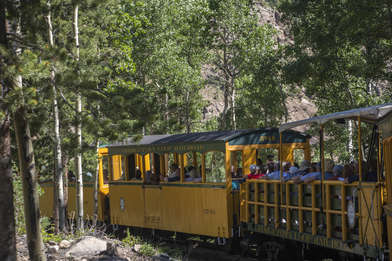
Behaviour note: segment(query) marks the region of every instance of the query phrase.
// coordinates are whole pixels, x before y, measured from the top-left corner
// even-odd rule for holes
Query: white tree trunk
[[[94,211],[93,226],[96,226],[97,221],[98,217],[98,198],[99,180],[99,159],[97,156],[97,163],[95,176],[94,181],[94,196],[93,200],[94,204]],[[99,141],[97,141],[96,144],[97,155],[98,155],[99,143]]]
[[[348,141],[348,149],[350,157],[350,161],[353,161],[354,160],[353,155],[354,155],[353,152],[353,129],[352,122],[350,119],[348,122],[348,123],[349,140]]]
[[[236,130],[236,109],[235,100],[236,92],[234,82],[234,78],[232,78],[232,87],[231,85],[232,89],[231,101],[232,113],[232,119],[233,129]]]
[[[83,217],[84,213],[83,208],[83,190],[82,167],[82,125],[81,121],[82,105],[82,99],[80,91],[78,91],[77,96],[77,116],[76,114],[77,120],[76,132],[77,136],[77,150],[76,154],[75,161],[76,166],[75,166],[77,178],[76,194],[77,200],[76,204],[77,208],[77,221],[76,219],[78,229],[83,230]],[[74,8],[74,14],[73,21],[75,38],[76,52],[76,61],[79,61],[79,41],[78,18],[78,13],[79,7],[77,3]]]
[[[55,79],[55,69],[53,64],[51,70],[51,82],[53,94],[53,109],[54,117],[55,151],[55,169],[56,171],[55,176],[55,180],[56,192],[54,196],[55,202],[56,213],[58,213],[58,225],[56,221],[55,225],[60,231],[64,231],[65,227],[65,206],[63,184],[63,174],[62,157],[61,142],[60,133],[59,112],[57,98],[57,93]],[[51,17],[51,5],[49,0],[47,4],[49,12],[48,10],[47,20],[48,26],[49,43],[52,49],[54,47],[53,32]]]

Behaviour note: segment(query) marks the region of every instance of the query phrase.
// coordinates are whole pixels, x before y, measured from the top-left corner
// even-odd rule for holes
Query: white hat
[[[292,174],[296,173],[299,169],[297,167],[293,166],[291,166],[289,170],[289,173]]]
[[[256,171],[256,165],[252,164],[251,166],[250,164],[250,171]]]

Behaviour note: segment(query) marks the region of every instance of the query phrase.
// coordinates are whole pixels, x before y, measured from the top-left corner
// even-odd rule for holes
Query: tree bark
[[[15,133],[18,149],[19,167],[22,174],[24,201],[25,217],[27,238],[30,260],[35,261],[45,261],[46,259],[41,234],[39,210],[39,198],[37,186],[37,175],[35,165],[33,146],[30,133],[29,124],[26,118],[25,108],[22,105],[14,114]],[[18,84],[21,84],[21,77],[17,78]]]
[[[75,161],[76,166],[75,166],[77,178],[76,194],[77,200],[76,199],[77,211],[77,221],[76,219],[78,229],[83,230],[83,217],[84,213],[83,206],[83,190],[82,167],[82,126],[81,122],[82,104],[82,99],[80,89],[77,94],[77,124],[76,128],[77,140],[77,151]],[[74,8],[74,13],[73,22],[75,38],[76,52],[76,61],[79,62],[79,37],[78,18],[78,14],[79,6],[77,3]]]
[[[68,176],[68,168],[69,156],[66,154],[64,154],[62,158],[62,166],[64,167],[63,171],[64,175],[64,197],[65,215],[66,220],[68,216],[67,212],[68,200],[68,185],[69,181]],[[67,227],[68,229],[70,228],[68,227]],[[66,224],[67,226],[67,223]]]
[[[10,120],[7,111],[4,118],[0,120],[0,203],[1,201],[0,207],[0,260],[16,260],[15,220],[14,213],[13,188],[12,180],[11,159],[11,153]]]
[[[8,110],[9,109],[0,104],[0,203],[0,260],[5,260],[7,261],[16,260],[15,218],[14,214],[13,187],[12,180],[11,153],[10,119]],[[0,1],[0,44],[3,48],[8,49],[8,45],[6,35],[7,31],[6,22],[6,12],[5,1]],[[5,80],[1,79],[0,90],[0,98],[4,98],[8,91]]]
[[[65,210],[63,182],[62,150],[61,149],[60,127],[59,118],[59,112],[57,98],[57,94],[55,78],[55,70],[54,65],[52,65],[50,74],[53,97],[54,135],[55,133],[55,182],[56,192],[54,196],[54,203],[56,211],[55,226],[55,230],[64,231],[65,227]],[[54,47],[53,32],[51,17],[51,5],[50,1],[47,2],[48,10],[47,21],[48,25],[48,29],[49,43],[52,49]]]
[[[93,226],[95,227],[97,223],[98,215],[98,196],[99,190],[98,192],[99,186],[98,187],[99,181],[99,159],[97,156],[97,163],[95,176],[94,181],[94,196],[93,200],[94,204],[94,211]],[[100,141],[96,141],[96,146],[97,154],[98,156],[99,142]]]

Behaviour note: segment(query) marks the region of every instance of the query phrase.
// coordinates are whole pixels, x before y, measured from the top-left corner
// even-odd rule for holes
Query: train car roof
[[[229,141],[229,145],[271,144],[279,144],[279,132],[278,128],[262,128],[258,129],[233,130],[223,131],[201,132],[185,134],[161,135],[148,135],[139,140],[138,139],[130,138],[124,141],[105,146],[109,148],[109,154],[139,153],[158,152],[181,152],[179,153],[195,151],[202,152],[214,150],[221,151],[225,151],[225,143]],[[283,143],[305,143],[309,136],[301,134],[300,132],[289,130],[283,134]]]
[[[281,132],[303,125],[311,123],[315,123],[320,125],[332,120],[345,119],[357,120],[359,115],[362,121],[376,124],[380,122],[385,118],[392,113],[392,103],[388,103],[386,104],[378,105],[369,107],[361,108],[354,109],[340,112],[337,112],[325,115],[313,117],[308,119],[301,120],[287,123],[280,126],[279,131]]]

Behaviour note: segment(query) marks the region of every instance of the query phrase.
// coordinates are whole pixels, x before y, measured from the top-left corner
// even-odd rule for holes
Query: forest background
[[[298,1],[204,0],[151,0],[147,1],[127,0],[22,0],[18,1],[6,0],[0,3],[0,193],[4,217],[14,211],[12,181],[20,179],[19,172],[34,179],[54,179],[60,191],[67,179],[63,177],[71,170],[78,178],[96,172],[96,146],[133,135],[176,133],[275,126],[299,117],[291,108],[296,104],[309,104],[311,113],[323,114],[391,101],[392,29],[392,4],[389,0]],[[326,127],[326,152],[344,162],[350,159],[347,148],[350,142],[349,128],[333,125]],[[0,218],[0,226],[9,227],[13,220]],[[364,151],[370,142],[365,140]],[[7,242],[9,237],[0,237]]]

